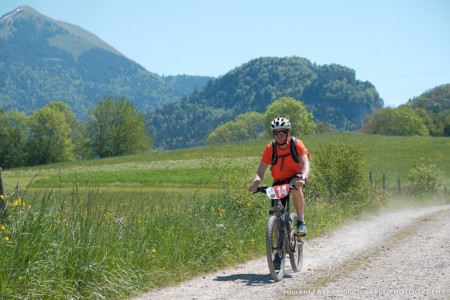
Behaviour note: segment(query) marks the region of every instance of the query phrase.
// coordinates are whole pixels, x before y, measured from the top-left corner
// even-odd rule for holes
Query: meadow
[[[244,143],[209,146],[171,151],[157,151],[136,155],[7,170],[3,172],[10,207],[0,218],[0,299],[17,299],[68,298],[73,299],[121,299],[147,291],[153,288],[173,284],[197,275],[247,260],[264,254],[264,232],[269,207],[264,197],[248,194],[247,189],[258,164],[262,148],[270,140],[262,139]],[[349,200],[350,196],[332,198],[308,194],[306,216],[309,228],[308,239],[323,234],[345,222],[375,209],[382,209],[395,199],[398,178],[406,190],[411,184],[408,178],[411,167],[423,157],[428,164],[434,164],[442,171],[443,187],[441,193],[447,202],[448,196],[444,189],[450,187],[450,138],[391,137],[349,133],[334,133],[300,137],[311,153],[314,168],[314,155],[324,147],[337,144],[352,145],[362,150],[366,171],[373,174],[374,182],[369,197]],[[389,189],[381,190],[381,178],[385,173]],[[423,200],[407,195],[415,205],[423,205]],[[263,183],[270,184],[269,173]]]

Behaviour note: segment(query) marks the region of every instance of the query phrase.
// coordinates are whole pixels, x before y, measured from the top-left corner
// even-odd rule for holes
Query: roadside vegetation
[[[176,283],[194,276],[235,264],[262,255],[264,251],[264,231],[269,207],[265,198],[247,193],[248,185],[257,166],[262,147],[267,139],[248,142],[142,154],[7,170],[3,172],[7,190],[8,203],[0,218],[0,298],[10,299],[63,298],[83,299],[126,298],[154,288]],[[397,181],[401,182],[401,198],[408,198],[410,203],[420,205],[432,195],[442,202],[449,201],[450,158],[446,154],[450,141],[445,138],[415,137],[388,137],[350,133],[334,133],[301,136],[312,155],[312,176],[308,183],[306,217],[309,227],[308,239],[329,232],[347,220],[359,217],[367,212],[383,209],[398,199]],[[263,184],[270,184],[269,175]],[[387,179],[383,188],[382,175]],[[372,173],[372,184],[369,179],[368,172]]]

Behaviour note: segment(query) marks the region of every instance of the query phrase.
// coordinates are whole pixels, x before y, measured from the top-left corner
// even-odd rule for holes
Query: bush
[[[436,192],[442,185],[442,171],[429,161],[426,164],[424,158],[422,158],[415,163],[413,168],[410,170],[408,179],[410,180],[413,186],[413,192],[419,194]]]
[[[321,148],[314,155],[311,160],[312,166],[312,170],[311,174],[314,175],[311,181],[318,194],[341,198],[352,199],[368,200],[370,196],[370,186],[367,174],[366,164],[363,158],[362,150],[356,146],[340,143],[338,144],[331,144]]]

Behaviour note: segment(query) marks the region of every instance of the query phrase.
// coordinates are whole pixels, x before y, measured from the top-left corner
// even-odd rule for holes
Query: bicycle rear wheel
[[[301,270],[303,262],[303,242],[300,237],[295,236],[295,225],[297,222],[297,215],[294,213],[290,213],[290,217],[292,221],[292,226],[291,235],[288,240],[288,243],[286,243],[287,252],[289,255],[290,260],[292,268],[294,272],[298,272]]]
[[[268,264],[271,276],[275,281],[279,281],[283,278],[285,271],[285,256],[286,256],[284,243],[285,245],[285,234],[281,232],[282,227],[280,218],[276,216],[271,216],[268,223],[267,227],[266,236],[266,251]],[[274,263],[277,254],[281,258],[279,264],[279,268],[276,268]]]

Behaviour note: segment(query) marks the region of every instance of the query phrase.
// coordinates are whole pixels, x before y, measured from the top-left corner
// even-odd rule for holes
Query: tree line
[[[0,112],[0,167],[7,168],[48,164],[80,159],[100,158],[145,152],[153,148],[153,138],[146,127],[149,120],[133,103],[124,97],[116,98],[106,97],[96,106],[87,110],[88,119],[82,122],[76,118],[68,104],[61,102],[51,102],[29,116],[17,111]],[[450,110],[447,96],[435,99],[436,93],[441,95],[443,90],[450,96],[450,85],[445,85],[419,97],[420,102],[414,101],[396,108],[385,108],[376,110],[366,118],[362,132],[374,134],[409,136],[450,136]],[[254,111],[241,114],[229,121],[217,126],[207,137],[207,144],[215,144],[245,141],[258,138],[265,134],[270,134],[268,125],[273,118],[280,116],[288,117],[293,123],[292,135],[329,132],[337,129],[334,125],[316,119],[303,102],[292,97],[281,97],[270,104],[264,113]],[[198,122],[195,126],[203,126],[211,117],[210,112],[198,109],[196,113]],[[164,120],[172,130],[181,130],[173,119]],[[431,106],[440,108],[436,114],[425,106]],[[186,118],[188,114],[179,114],[180,118]],[[424,95],[428,100],[423,100]]]
[[[81,121],[77,119],[68,105],[62,102],[51,102],[28,116],[21,112],[12,110],[6,112],[0,111],[0,166],[4,168],[50,164],[78,159],[86,159],[99,158],[138,153],[152,149],[152,139],[145,130],[145,115],[137,109],[136,105],[124,97],[116,98],[106,97],[96,106],[87,110],[88,117],[86,121]]]
[[[407,103],[396,108],[384,108],[376,110],[372,114],[367,117],[363,131],[366,133],[386,135],[405,136],[450,136],[450,84],[440,86],[436,87],[411,100]]]
[[[6,112],[0,111],[0,166],[6,168],[25,166],[42,165],[74,160],[100,158],[145,152],[153,148],[153,139],[145,129],[145,115],[137,109],[135,105],[124,97],[119,98],[105,97],[98,105],[87,111],[88,118],[84,122],[77,119],[68,104],[61,102],[51,102],[29,116],[14,110]],[[271,134],[268,125],[276,116],[283,116],[289,118],[293,124],[292,134],[311,134],[322,128],[319,123],[314,122],[312,113],[308,112],[303,102],[290,97],[281,97],[272,103],[264,114],[251,112],[240,115],[234,121],[230,121],[216,128],[208,137],[208,144],[225,143],[255,139],[265,134]]]
[[[254,112],[245,113],[238,116],[233,120],[219,126],[215,130],[208,135],[207,144],[216,144],[237,142],[255,139],[265,135],[271,135],[271,130],[269,125],[273,119],[280,116],[288,118],[291,122],[292,126],[291,132],[293,136],[304,134],[311,134],[322,130],[324,128],[313,121],[313,114],[308,111],[303,102],[290,97],[281,97],[268,106],[265,114]]]
[[[277,116],[283,116],[289,118],[293,125],[292,134],[295,135],[331,132],[337,130],[332,124],[315,119],[312,113],[308,111],[304,103],[291,97],[281,97],[269,105],[265,113],[251,112],[238,115],[236,118],[219,126],[207,136],[207,144],[216,144],[238,142],[259,138],[265,135],[270,137],[270,132],[268,124]],[[432,111],[410,105],[403,105],[396,108],[384,108],[375,110],[373,114],[367,116],[365,123],[361,131],[365,133],[385,135],[404,136],[450,136],[450,109],[440,110],[438,114],[434,114]],[[441,99],[437,102],[446,102]]]

